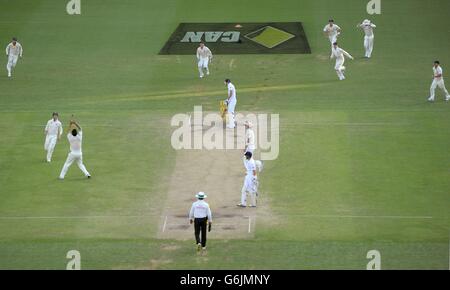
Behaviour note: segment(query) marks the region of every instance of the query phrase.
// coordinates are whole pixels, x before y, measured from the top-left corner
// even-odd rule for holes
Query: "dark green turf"
[[[211,1],[205,8],[204,1],[82,0],[82,16],[70,16],[65,13],[66,1],[46,0],[0,0],[0,44],[6,46],[12,36],[18,36],[25,52],[10,81],[2,64],[0,74],[0,268],[65,269],[67,250],[76,249],[82,253],[82,268],[98,269],[135,268],[344,269],[366,269],[366,251],[377,248],[381,253],[383,269],[449,269],[450,103],[444,103],[441,91],[434,104],[427,103],[433,61],[438,58],[443,65],[445,78],[449,80],[450,62],[447,22],[450,1],[444,0],[423,1],[415,0],[382,1],[382,14],[370,17],[365,12],[365,1],[286,0],[277,2],[249,0]],[[263,201],[268,201],[275,216],[272,223],[257,223],[255,238],[250,240],[212,240],[207,259],[196,257],[190,242],[155,239],[175,156],[170,146],[170,119],[173,114],[191,111],[194,105],[203,105],[205,110],[217,110],[217,101],[226,95],[223,80],[231,77],[238,90],[238,110],[280,113],[280,154],[278,160],[267,162],[261,178]],[[302,21],[313,53],[309,55],[223,55],[215,57],[209,78],[198,80],[195,56],[163,56],[157,54],[179,22],[239,22]],[[65,140],[56,146],[53,164],[44,163],[43,127],[53,111],[59,111],[66,126],[71,114],[76,115],[84,129],[84,160],[94,178],[86,181],[76,167],[72,167],[64,183],[56,180],[69,148]],[[343,28],[340,44],[357,59],[346,63],[348,80],[338,82],[329,57],[329,42],[321,33],[330,16]],[[373,60],[363,60],[362,33],[355,28],[357,22],[369,17],[377,24]],[[385,216],[404,216],[413,218],[390,218]]]

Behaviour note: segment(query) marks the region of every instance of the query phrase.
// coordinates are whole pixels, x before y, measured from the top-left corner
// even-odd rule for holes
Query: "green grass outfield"
[[[82,1],[82,16],[68,16],[65,11],[66,0],[0,0],[0,38],[2,50],[13,36],[17,36],[24,47],[24,58],[20,60],[12,80],[7,79],[3,57],[0,73],[0,268],[65,269],[66,253],[73,249],[81,251],[82,269],[116,268],[201,269],[366,269],[366,253],[373,248],[381,251],[382,269],[449,269],[450,201],[450,103],[445,103],[440,91],[436,103],[426,103],[431,79],[432,61],[441,60],[446,78],[450,83],[450,40],[447,20],[450,2],[446,0],[412,0],[382,1],[382,14],[370,17],[377,25],[373,60],[363,61],[362,32],[354,27],[366,17],[366,1],[285,0],[279,1],[245,0],[215,1],[171,0],[94,0]],[[254,240],[214,240],[209,243],[208,258],[195,257],[192,241],[158,240],[156,234],[175,157],[170,145],[170,117],[177,113],[191,111],[194,105],[203,105],[205,110],[217,110],[217,101],[225,97],[224,77],[232,78],[238,90],[238,110],[280,113],[280,158],[266,163],[261,190],[271,201],[270,207],[279,222],[275,224],[257,224]],[[212,76],[199,80],[194,56],[162,56],[156,55],[179,22],[228,22],[302,21],[312,49],[312,55],[219,55],[211,67]],[[65,140],[56,146],[53,164],[44,163],[43,128],[52,111],[59,111],[65,126],[73,112],[84,127],[84,161],[94,178],[86,181],[75,166],[63,182],[56,180],[69,148]],[[339,83],[329,59],[329,44],[320,31],[331,16],[344,29],[340,40],[344,48],[357,58],[347,62],[347,80]]]

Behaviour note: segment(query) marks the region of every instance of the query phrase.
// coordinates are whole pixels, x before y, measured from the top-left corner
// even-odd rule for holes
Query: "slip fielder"
[[[439,87],[445,94],[445,101],[449,101],[450,100],[450,96],[445,86],[443,76],[443,71],[439,61],[436,60],[434,63],[433,70],[433,80],[430,89],[430,96],[427,101],[433,102],[435,99],[435,91],[436,87]]]
[[[16,37],[12,38],[12,42],[7,45],[6,50],[6,54],[8,58],[7,66],[6,66],[8,73],[8,77],[12,77],[12,69],[16,66],[18,58],[22,58],[23,52],[22,45],[18,42]]]
[[[365,58],[370,58],[373,50],[374,42],[374,35],[373,31],[376,26],[375,24],[371,23],[371,21],[367,19],[365,19],[362,23],[357,25],[357,27],[361,28],[364,32],[365,35],[364,38]]]
[[[44,145],[44,149],[48,152],[46,158],[47,162],[51,162],[52,155],[58,139],[59,141],[63,131],[62,127],[62,123],[59,120],[59,116],[57,112],[52,113],[52,117],[53,118],[48,121],[44,131],[45,136],[46,136]]]
[[[339,78],[339,80],[344,80],[345,78],[344,74],[345,68],[344,64],[345,58],[345,57],[349,58],[353,60],[353,57],[348,53],[346,51],[339,47],[337,42],[335,42],[334,44],[333,42],[332,52],[330,58],[331,59],[335,58],[336,59],[335,68],[337,74]]]
[[[206,71],[206,75],[210,74],[208,66],[209,62],[211,61],[213,56],[209,48],[205,46],[203,42],[200,42],[200,46],[197,48],[196,57],[197,55],[198,65],[198,69],[200,74],[200,78],[203,78],[204,76],[203,70],[205,69]]]

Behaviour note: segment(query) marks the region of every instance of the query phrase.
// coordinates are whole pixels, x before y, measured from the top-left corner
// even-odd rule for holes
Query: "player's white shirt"
[[[212,58],[212,53],[208,47],[204,46],[203,49],[200,47],[197,48],[197,52],[196,54],[198,59],[211,58]]]
[[[12,42],[8,44],[6,48],[6,55],[11,56],[22,56],[23,50],[21,44],[18,42],[16,42],[16,46],[15,44],[14,46]]]
[[[58,120],[54,121],[53,118],[48,121],[46,126],[45,129],[47,131],[47,135],[62,135],[62,123]]]
[[[344,50],[343,49],[339,47],[335,48],[333,46],[332,51],[331,58],[342,59],[344,59],[344,55],[345,56],[349,58],[352,58],[352,56]]]
[[[256,164],[254,159],[252,158],[249,160],[247,160],[244,156],[244,165],[246,169],[247,175],[248,176],[253,176],[253,171],[256,171]]]
[[[195,202],[192,205],[189,216],[190,219],[195,218],[201,218],[208,217],[208,221],[212,222],[212,216],[210,208],[208,203],[207,203],[203,200],[199,200]]]
[[[434,78],[438,80],[442,79],[443,70],[442,69],[440,66],[434,67],[433,65],[433,70]],[[441,77],[439,77],[437,76],[441,75]]]
[[[79,130],[77,135],[75,136],[74,136],[70,133],[69,132],[67,136],[70,144],[70,149],[71,153],[80,154],[82,153],[81,147],[82,143],[82,132],[83,131]]]
[[[230,102],[235,101],[236,101],[236,90],[234,85],[230,82],[230,84],[229,82],[227,86],[228,88],[228,96],[230,96],[230,91],[231,93],[231,97],[229,99]]]
[[[249,127],[246,131],[246,143],[247,149],[255,150],[255,135],[254,131],[250,128]]]
[[[360,26],[363,30],[365,34],[365,36],[366,36],[370,37],[374,35],[373,32],[373,28],[376,28],[376,25],[372,23],[368,24],[360,24]]]
[[[324,27],[323,31],[327,33],[330,37],[332,36],[336,36],[338,34],[338,30],[342,29],[338,26],[339,25],[333,24],[330,28],[330,25],[328,24]]]

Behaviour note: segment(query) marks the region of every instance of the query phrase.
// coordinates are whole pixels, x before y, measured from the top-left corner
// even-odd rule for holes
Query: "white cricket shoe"
[[[450,95],[448,96],[446,96],[445,101],[450,101]]]
[[[11,73],[9,71],[8,76],[9,77],[11,77]]]
[[[427,99],[429,102],[434,102],[434,98],[430,97]]]

